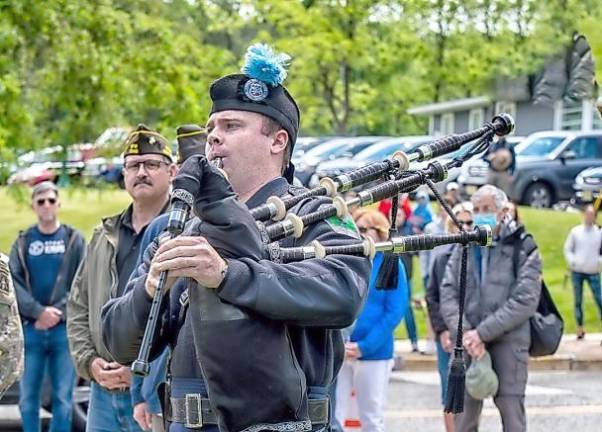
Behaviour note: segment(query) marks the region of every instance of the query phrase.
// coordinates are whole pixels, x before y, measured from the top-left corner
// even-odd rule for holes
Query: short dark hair
[[[280,130],[286,131],[282,125],[277,121],[267,116],[263,116],[263,121],[261,131],[265,136],[270,136],[274,134]],[[289,137],[289,141],[285,150],[284,155],[283,162],[281,170],[281,174],[283,174],[289,165],[291,157],[291,153],[292,146],[290,142],[290,135]],[[288,131],[287,134],[288,137]]]

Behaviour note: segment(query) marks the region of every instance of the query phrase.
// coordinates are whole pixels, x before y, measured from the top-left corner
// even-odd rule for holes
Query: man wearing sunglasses
[[[120,214],[106,218],[95,230],[84,261],[78,271],[68,303],[68,329],[71,352],[79,375],[92,381],[88,416],[87,431],[125,430],[130,431],[141,430],[134,419],[132,402],[130,393],[131,375],[129,367],[119,364],[107,350],[101,340],[100,313],[103,306],[110,299],[122,296],[138,257],[142,238],[149,223],[168,208],[170,184],[176,169],[173,163],[170,143],[162,136],[142,124],[126,138],[124,156],[124,176],[125,188],[132,199],[132,204]]]
[[[40,397],[46,369],[52,388],[52,412],[51,431],[71,430],[72,394],[75,378],[75,370],[69,354],[66,325],[66,306],[68,293],[78,267],[84,256],[85,244],[82,234],[69,226],[60,223],[57,215],[60,205],[58,189],[54,183],[47,181],[36,185],[33,190],[31,206],[37,217],[37,224],[20,233],[12,248],[10,262],[10,268],[16,292],[19,310],[23,324],[25,343],[25,364],[23,376],[20,382],[20,407],[24,431],[40,431]]]

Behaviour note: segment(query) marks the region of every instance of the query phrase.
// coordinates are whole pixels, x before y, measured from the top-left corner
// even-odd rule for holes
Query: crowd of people
[[[100,310],[110,299],[122,296],[129,278],[136,279],[142,253],[166,227],[170,182],[177,170],[167,153],[167,141],[152,145],[138,137],[125,151],[126,188],[134,201],[120,216],[103,220],[86,249],[83,235],[57,218],[61,201],[57,186],[49,181],[33,187],[31,205],[39,222],[18,234],[11,251],[10,268],[16,291],[25,339],[25,368],[20,384],[20,405],[24,430],[39,430],[40,385],[46,374],[52,386],[52,431],[70,429],[73,387],[76,374],[92,381],[88,430],[161,430],[164,419],[157,389],[165,379],[168,350],[164,350],[152,363],[150,378],[131,377],[129,367],[117,363],[102,343]],[[537,251],[521,251],[518,269],[510,258],[523,230],[516,208],[499,188],[487,185],[474,194],[470,202],[460,201],[455,184],[450,184],[444,197],[456,220],[452,220],[440,204],[434,213],[426,193],[418,192],[413,206],[407,195],[400,198],[393,225],[391,200],[381,202],[377,208],[358,210],[352,214],[359,234],[377,242],[386,240],[393,232],[399,235],[449,233],[488,224],[495,234],[492,248],[469,247],[468,259],[467,301],[465,310],[463,344],[470,362],[464,413],[460,415],[444,414],[445,431],[477,431],[483,399],[492,396],[501,414],[504,430],[515,431],[526,429],[524,399],[527,374],[529,335],[528,321],[538,301],[542,265]],[[356,396],[363,431],[384,431],[384,408],[394,354],[394,331],[403,319],[414,351],[418,349],[412,298],[413,259],[417,257],[428,308],[428,330],[434,342],[441,385],[441,401],[445,404],[449,363],[456,336],[461,246],[446,245],[424,253],[396,255],[397,267],[394,279],[381,276],[385,253],[377,253],[372,263],[366,302],[356,322],[344,330],[345,360],[333,387],[333,430],[345,422],[352,390]],[[572,230],[565,244],[565,256],[570,267],[575,291],[575,312],[579,339],[583,338],[582,284],[588,281],[602,317],[598,268],[602,233],[595,223],[595,212],[591,206],[584,210],[584,223]],[[203,153],[206,135],[202,128],[188,126],[183,131],[193,138],[182,142],[179,162],[192,155]],[[154,136],[151,130],[141,125],[137,131],[139,135]],[[487,386],[486,374],[494,376],[495,385]],[[70,309],[69,325],[66,319],[68,304]]]
[[[488,184],[479,189],[468,203],[460,201],[453,183],[444,196],[445,203],[451,208],[456,221],[449,217],[442,205],[434,215],[426,193],[417,193],[413,209],[407,197],[402,197],[397,214],[396,223],[397,233],[406,234],[456,232],[460,229],[471,230],[476,225],[489,225],[494,235],[492,247],[469,246],[468,251],[466,298],[462,344],[471,365],[468,370],[464,413],[455,416],[449,412],[444,414],[445,431],[477,431],[483,398],[492,397],[500,412],[505,432],[526,430],[524,399],[526,385],[529,341],[529,319],[534,313],[540,296],[541,264],[537,250],[529,250],[520,240],[525,228],[520,224],[515,207],[501,189]],[[374,260],[367,303],[354,328],[346,345],[346,362],[337,381],[336,418],[341,424],[346,418],[351,386],[355,388],[362,431],[384,431],[384,404],[386,400],[386,389],[393,356],[393,335],[398,323],[404,318],[413,347],[417,350],[411,295],[412,256],[404,253],[400,259],[401,270],[397,293],[379,290],[375,283],[383,259],[378,253]],[[437,362],[441,385],[441,402],[445,406],[449,365],[457,334],[462,246],[448,245],[419,253],[418,259],[428,307],[428,327],[436,346]],[[377,242],[387,238],[389,225],[383,214],[375,210],[355,213],[356,224]],[[518,267],[514,269],[513,251],[519,247]],[[390,202],[379,206],[384,214],[390,215]],[[380,350],[375,350],[372,344],[379,339]],[[484,376],[493,376],[494,386],[487,380]]]
[[[13,245],[9,264],[23,326],[25,361],[19,403],[25,432],[40,430],[41,384],[47,374],[52,387],[52,431],[71,430],[72,386],[77,375],[91,382],[87,431],[185,431],[252,430],[341,430],[354,388],[363,432],[384,432],[384,406],[393,362],[395,329],[403,319],[414,351],[419,351],[417,328],[413,310],[413,255],[377,253],[370,264],[368,257],[337,255],[285,264],[261,258],[264,245],[247,210],[265,202],[269,196],[295,196],[290,157],[299,127],[299,111],[294,100],[281,83],[286,75],[276,61],[278,76],[268,79],[256,64],[271,53],[257,45],[250,50],[243,74],[223,76],[210,89],[212,108],[206,130],[192,124],[178,128],[178,158],[173,156],[168,139],[143,124],[127,136],[124,152],[124,182],[132,203],[123,211],[100,221],[87,245],[78,230],[59,221],[60,191],[48,181],[33,188],[30,202],[38,222],[19,234]],[[299,240],[280,240],[280,246],[305,245],[318,241],[325,246],[355,245],[362,237],[381,242],[395,235],[447,233],[487,225],[492,229],[492,246],[447,246],[419,253],[417,257],[428,308],[428,329],[438,361],[443,406],[446,402],[449,362],[454,349],[463,348],[468,365],[463,413],[443,415],[446,431],[477,431],[484,398],[493,397],[506,432],[526,431],[525,396],[530,335],[529,321],[539,302],[542,273],[539,251],[527,241],[515,208],[500,188],[483,185],[467,202],[461,201],[457,184],[448,184],[444,199],[453,216],[440,207],[433,213],[428,192],[418,191],[413,206],[407,195],[380,203],[378,207],[353,211],[353,221],[333,216],[308,228]],[[189,174],[204,165],[203,181],[213,201],[197,195],[182,237],[165,238],[172,181],[178,171]],[[594,241],[590,214],[584,227],[573,231],[565,248],[577,293],[586,279],[599,299],[600,283],[579,238],[588,238],[599,256],[599,230]],[[151,351],[150,373],[146,378],[133,377],[129,365],[136,359],[162,273],[168,273]],[[315,197],[297,203],[290,211],[304,215],[321,209],[326,200]],[[206,331],[207,320],[226,323],[218,335]],[[219,163],[227,175],[229,183],[213,168],[199,154]],[[231,251],[244,246],[247,254],[241,258]],[[459,302],[465,289],[466,301],[463,317]],[[460,276],[463,265],[467,268],[465,285]],[[244,340],[245,334],[263,337],[256,340]],[[209,356],[203,340],[213,343]],[[205,302],[211,302],[212,310],[201,309]]]

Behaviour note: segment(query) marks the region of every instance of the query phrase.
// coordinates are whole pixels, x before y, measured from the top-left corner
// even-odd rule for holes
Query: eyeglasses
[[[36,204],[39,206],[43,206],[47,201],[50,205],[55,205],[57,201],[57,199],[55,198],[41,198],[36,200]]]
[[[362,234],[364,234],[371,230],[378,231],[378,229],[371,227],[357,227],[358,231]]]
[[[132,162],[128,163],[124,165],[125,170],[129,172],[134,173],[139,171],[140,166],[143,166],[146,171],[151,172],[157,171],[162,165],[170,165],[166,162],[153,160],[144,160],[146,161]]]
[[[461,225],[464,225],[469,227],[473,225],[473,220],[461,221],[462,220],[458,221]]]

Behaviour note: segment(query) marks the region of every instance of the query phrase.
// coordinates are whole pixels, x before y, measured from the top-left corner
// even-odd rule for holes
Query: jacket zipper
[[[29,272],[25,262],[24,253],[23,248],[24,250],[25,233],[22,233],[19,238],[19,246],[18,250],[19,258],[21,262],[21,265],[24,271],[25,275],[26,288],[27,288],[29,293],[32,293],[32,290],[30,280]]]
[[[65,254],[63,256],[63,260],[58,274],[49,300],[49,304],[52,305],[54,304],[54,298],[56,294],[56,291],[60,283],[64,276],[65,269],[68,255],[68,251],[69,251],[75,239],[75,231],[72,230],[69,236],[67,246],[65,250]]]

